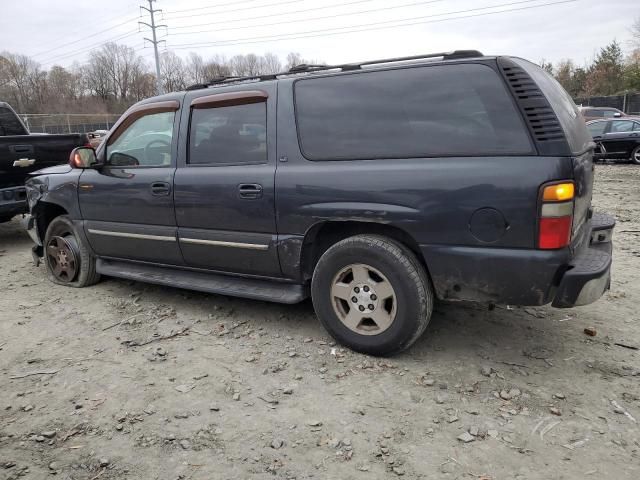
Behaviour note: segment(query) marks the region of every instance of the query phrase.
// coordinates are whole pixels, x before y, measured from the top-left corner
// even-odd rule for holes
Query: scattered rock
[[[110,460],[108,458],[104,458],[104,457],[99,459],[99,466],[101,467],[105,467],[109,465],[110,464]]]
[[[209,408],[210,411],[216,411],[216,412],[220,410],[220,409],[219,405],[215,404],[211,404]]]
[[[322,422],[317,420],[311,420],[306,422],[307,425],[313,427],[318,427],[322,426]]]
[[[175,387],[174,386],[175,390],[181,393],[186,393],[192,390],[195,386],[196,385],[190,384],[185,384],[183,385],[179,385]]]
[[[521,391],[520,390],[516,388],[513,388],[508,391],[509,395],[512,399],[515,398],[519,397],[521,395]]]
[[[191,448],[191,444],[188,440],[184,439],[179,442],[179,443],[182,449],[187,450]]]
[[[562,414],[560,409],[556,407],[550,407],[550,413],[557,416],[561,416]]]
[[[446,474],[451,473],[453,473],[456,469],[456,464],[453,462],[450,461],[443,463],[440,468],[441,472]]]
[[[28,412],[34,409],[34,406],[30,404],[23,406],[22,409],[24,412]]]
[[[293,388],[289,387],[287,387],[283,389],[283,394],[289,395],[293,394]]]
[[[435,400],[437,404],[444,404],[447,400],[447,395],[443,393],[440,393],[436,395],[436,399]]]
[[[501,390],[499,394],[500,398],[504,400],[511,400],[512,397],[511,397],[510,393],[505,390]]]
[[[592,337],[597,335],[597,332],[595,328],[593,327],[587,327],[584,329],[584,333],[589,336],[593,336]]]
[[[481,374],[486,377],[490,377],[490,375],[494,372],[493,368],[492,368],[488,366],[485,366],[481,367]],[[446,463],[445,465],[447,465]]]
[[[270,446],[274,449],[279,449],[284,445],[284,441],[281,439],[273,439]]]
[[[45,437],[50,439],[54,437],[56,435],[56,431],[46,431],[41,433],[41,435]]]
[[[469,433],[473,436],[475,437],[479,436],[479,428],[475,426],[469,429]]]
[[[465,432],[463,433],[457,437],[458,440],[464,443],[469,443],[474,441],[475,439],[474,435],[473,437],[469,432]]]
[[[498,438],[499,433],[498,432],[497,430],[490,429],[487,431],[487,435],[493,438]]]
[[[555,393],[553,396],[554,398],[564,400],[566,398],[564,394],[562,393]]]
[[[60,465],[58,462],[52,461],[54,462],[49,463],[48,468],[51,470],[55,471],[60,469]]]
[[[240,394],[239,392],[235,392],[232,397],[233,400],[235,401],[239,401],[240,399]]]

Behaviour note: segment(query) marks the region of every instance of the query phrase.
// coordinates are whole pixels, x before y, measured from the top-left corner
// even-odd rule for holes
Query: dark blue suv
[[[30,214],[25,223],[35,243],[34,258],[43,259],[52,282],[82,288],[98,281],[100,274],[208,292],[286,303],[298,302],[311,295],[318,318],[337,340],[356,350],[383,356],[409,347],[427,327],[435,299],[566,307],[597,301],[610,284],[612,217],[591,211],[594,145],[578,109],[558,83],[537,66],[520,58],[485,56],[473,50],[332,66],[301,65],[281,74],[242,78],[224,78],[135,104],[125,113],[96,151],[85,147],[74,150],[68,165],[42,170],[27,185]]]

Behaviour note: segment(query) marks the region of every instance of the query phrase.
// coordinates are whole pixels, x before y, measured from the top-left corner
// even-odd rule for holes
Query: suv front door
[[[104,165],[98,169],[87,169],[82,173],[79,183],[79,202],[88,239],[95,252],[100,256],[178,265],[183,263],[178,243],[172,191],[177,145],[177,131],[179,123],[179,101],[166,101],[140,105],[128,111],[114,128],[97,152]]]
[[[185,140],[181,141],[180,159],[175,178],[175,203],[180,247],[186,264],[193,267],[263,276],[281,276],[277,252],[274,198],[275,155],[276,89],[274,84],[262,84],[257,88],[241,91],[228,91],[212,95],[210,90],[202,90],[186,94],[182,116],[182,125],[190,125]]]

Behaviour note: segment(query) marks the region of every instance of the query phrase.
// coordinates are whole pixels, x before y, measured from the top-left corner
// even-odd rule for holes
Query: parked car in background
[[[26,127],[8,103],[0,102],[0,223],[8,221],[16,215],[27,212],[27,207],[24,183],[30,173],[49,166],[67,163],[70,152],[76,147],[82,145],[88,145],[88,137],[84,134],[62,134],[58,135],[38,134],[30,134]]]
[[[96,130],[92,132],[90,132],[87,134],[90,143],[93,148],[97,147],[102,141],[108,133],[108,130]]]
[[[640,117],[626,117],[622,119],[594,120],[587,123],[587,128],[597,145],[596,155],[596,159],[602,159],[625,160],[640,165]]]
[[[140,102],[124,114],[97,149],[79,147],[72,154],[68,165],[44,170],[27,184],[31,214],[24,221],[35,244],[34,259],[43,259],[51,281],[75,288],[97,283],[101,274],[220,294],[295,304],[311,295],[318,318],[333,337],[353,350],[384,356],[404,350],[417,340],[429,322],[435,299],[523,305],[549,304],[561,308],[593,303],[609,288],[614,218],[594,212],[591,206],[594,144],[574,103],[556,80],[534,64],[518,58],[487,56],[473,50],[332,66],[299,66],[283,74],[223,79]]]
[[[627,116],[626,114],[620,110],[610,107],[580,107],[580,111],[584,118],[585,122],[592,120],[599,119],[618,118]]]

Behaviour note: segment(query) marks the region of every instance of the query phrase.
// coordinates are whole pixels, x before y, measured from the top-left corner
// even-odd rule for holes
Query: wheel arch
[[[346,238],[356,235],[370,234],[384,236],[396,241],[411,250],[422,265],[431,281],[427,264],[416,240],[407,231],[392,225],[367,221],[328,221],[319,222],[310,227],[305,234],[300,255],[301,273],[304,280],[310,279],[316,264],[322,255],[329,247]]]
[[[39,237],[42,242],[44,242],[44,238],[48,227],[53,219],[62,215],[68,215],[69,213],[65,208],[55,203],[40,201],[32,208],[32,214],[35,218]]]

